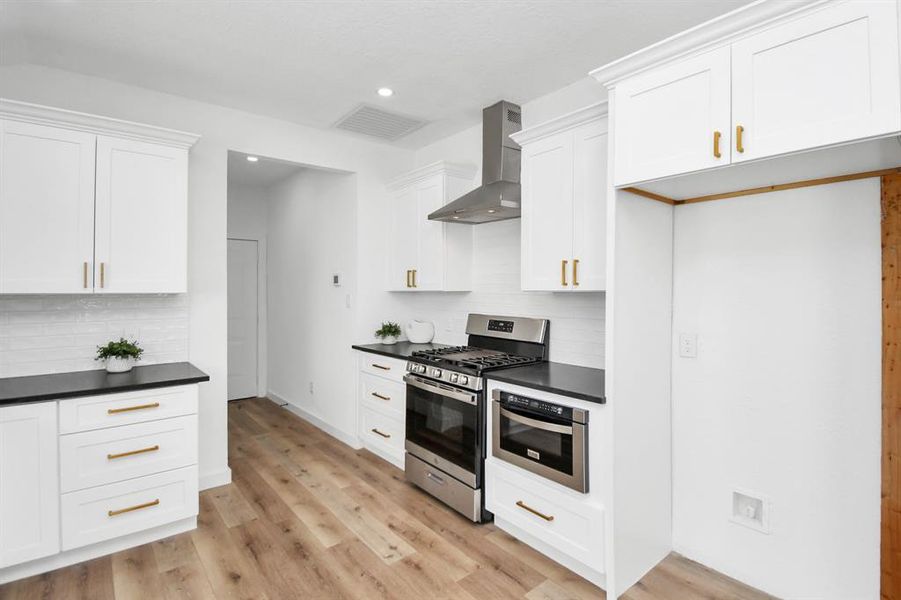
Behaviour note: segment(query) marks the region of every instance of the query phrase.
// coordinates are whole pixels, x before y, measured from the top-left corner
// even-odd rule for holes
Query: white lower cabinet
[[[57,402],[43,402],[0,407],[0,568],[48,556],[59,552],[59,492],[57,454]]]
[[[406,387],[402,380],[407,366],[405,360],[363,352],[359,352],[358,393],[357,407],[358,413],[358,436],[365,448],[402,469],[404,469],[405,439]]]

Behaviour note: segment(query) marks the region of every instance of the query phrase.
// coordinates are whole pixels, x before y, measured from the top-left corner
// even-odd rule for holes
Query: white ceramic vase
[[[396,336],[385,336],[387,337],[383,337],[381,343],[387,345],[391,345],[396,344],[398,340]]]
[[[130,371],[133,367],[135,362],[132,358],[111,357],[106,360],[106,371],[109,373],[121,373]]]

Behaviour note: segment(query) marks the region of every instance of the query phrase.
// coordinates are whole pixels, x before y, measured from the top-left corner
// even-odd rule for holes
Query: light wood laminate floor
[[[355,451],[264,398],[229,403],[229,453],[234,483],[201,493],[199,523],[194,531],[0,587],[0,599],[152,599],[161,598],[320,599],[575,600],[604,598],[604,592],[490,524],[476,526],[403,481],[403,473],[365,450]],[[626,594],[627,600],[759,600],[770,597],[681,557],[672,554]]]

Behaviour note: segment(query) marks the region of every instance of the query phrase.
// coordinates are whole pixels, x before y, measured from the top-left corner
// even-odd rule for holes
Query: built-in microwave
[[[588,411],[494,389],[492,396],[492,456],[532,472],[582,493],[588,493]]]

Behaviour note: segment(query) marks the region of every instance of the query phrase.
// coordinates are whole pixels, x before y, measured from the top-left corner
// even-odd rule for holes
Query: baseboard
[[[181,533],[195,529],[197,520],[195,516],[129,535],[66,551],[50,556],[5,568],[0,570],[0,584],[6,583],[68,566],[169,537]]]
[[[199,479],[199,490],[201,491],[229,484],[232,480],[231,468],[226,465],[223,469],[207,473],[200,474]]]
[[[335,438],[354,449],[361,449],[363,446],[359,439],[356,435],[350,434],[327,423],[315,415],[297,406],[284,397],[270,390],[267,394],[268,399],[282,406],[286,409]]]

